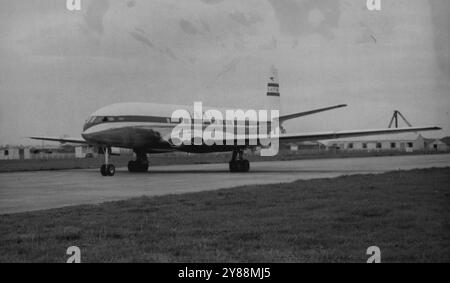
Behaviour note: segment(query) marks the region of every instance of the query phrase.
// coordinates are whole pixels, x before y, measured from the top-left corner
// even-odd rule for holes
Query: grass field
[[[67,247],[74,245],[80,247],[82,262],[321,262],[363,262],[367,261],[366,248],[374,245],[381,248],[381,262],[450,262],[450,168],[390,172],[379,175],[358,175],[327,179],[319,179],[275,185],[257,185],[197,193],[151,197],[144,197],[95,205],[76,206],[42,211],[7,215],[0,215],[0,262],[65,262],[67,258],[65,254]]]

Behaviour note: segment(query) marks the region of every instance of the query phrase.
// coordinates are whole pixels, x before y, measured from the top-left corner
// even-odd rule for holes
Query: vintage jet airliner
[[[249,161],[243,158],[243,151],[248,148],[253,148],[261,145],[259,141],[257,145],[251,144],[246,140],[242,145],[238,143],[239,136],[236,136],[231,144],[227,142],[222,145],[205,143],[198,145],[175,145],[171,139],[171,132],[181,121],[173,121],[172,114],[175,110],[193,108],[189,106],[156,104],[152,103],[119,103],[104,107],[93,113],[83,126],[82,138],[39,137],[35,136],[29,138],[40,140],[55,141],[63,143],[74,143],[91,145],[99,148],[105,157],[105,163],[101,166],[100,171],[103,176],[112,176],[116,173],[114,165],[110,164],[108,158],[111,153],[111,148],[132,148],[136,155],[136,159],[128,162],[128,171],[133,172],[147,172],[148,166],[147,154],[178,151],[198,153],[221,152],[232,152],[232,157],[228,167],[231,172],[249,172]],[[285,121],[296,118],[347,106],[344,104],[285,115],[280,115],[278,119],[279,127],[282,131],[279,135],[279,141],[312,141],[383,134],[391,134],[435,130],[442,129],[438,127],[417,127],[343,131],[286,134],[282,125]],[[280,98],[278,77],[275,69],[272,69],[266,96],[268,109],[280,109]],[[203,128],[207,127],[211,122],[203,121]],[[225,121],[226,123],[230,122],[238,127],[237,121]],[[249,127],[245,123],[243,127]]]

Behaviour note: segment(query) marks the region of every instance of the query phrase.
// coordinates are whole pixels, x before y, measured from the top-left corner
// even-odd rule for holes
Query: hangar
[[[4,147],[0,147],[0,160],[16,160],[29,159],[31,158],[30,149],[29,147],[19,146],[2,146]]]
[[[450,151],[450,142],[447,138],[447,141],[444,137],[444,139],[437,139],[432,142],[428,145],[428,150],[435,151]]]
[[[326,146],[322,143],[320,142],[306,141],[304,142],[299,142],[281,143],[280,146],[280,150],[288,150],[292,152],[311,153],[318,153],[326,149]]]
[[[375,137],[371,139],[359,138],[361,139],[343,140],[332,140],[327,143],[327,149],[331,150],[354,151],[400,151],[407,152],[422,151],[427,150],[427,146],[435,139],[429,139],[425,138],[421,135],[411,134],[405,134],[407,135],[402,135],[397,138],[395,138],[384,136]]]

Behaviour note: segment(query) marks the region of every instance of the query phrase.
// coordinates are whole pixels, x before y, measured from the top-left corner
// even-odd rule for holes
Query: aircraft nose
[[[82,131],[81,135],[85,140],[90,141],[94,141],[95,137],[95,133],[92,129],[92,127],[90,127],[87,125],[86,124],[83,128],[83,133]]]

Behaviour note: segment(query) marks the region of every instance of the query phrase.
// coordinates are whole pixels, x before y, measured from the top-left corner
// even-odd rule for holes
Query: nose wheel
[[[105,165],[107,164],[103,164],[100,169],[101,175],[104,176],[113,176],[115,173],[115,166],[111,164]]]
[[[233,151],[232,159],[229,163],[229,171],[234,173],[235,172],[249,172],[250,166],[249,160],[243,159],[243,151],[241,150],[235,150],[237,151]]]
[[[103,164],[100,168],[100,172],[102,176],[114,176],[115,172],[115,167],[113,164],[109,164],[109,160],[110,148],[103,148],[105,159],[105,164]]]

